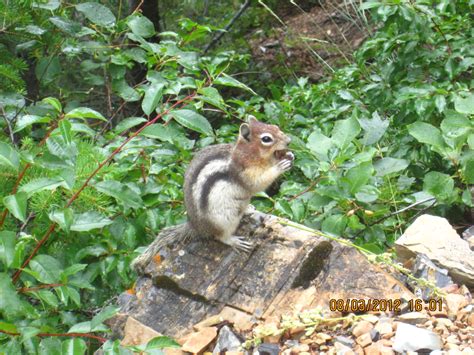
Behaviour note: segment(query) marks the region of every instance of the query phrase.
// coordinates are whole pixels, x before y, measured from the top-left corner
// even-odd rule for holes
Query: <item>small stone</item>
[[[333,340],[337,343],[341,343],[340,344],[346,347],[352,348],[352,347],[354,344],[354,340],[353,340],[350,338],[342,336],[338,336]]]
[[[124,329],[124,336],[121,342],[121,345],[133,345],[146,344],[150,340],[156,337],[162,335],[151,328],[143,324],[137,320],[132,317],[128,317]]]
[[[447,343],[445,346],[445,349],[450,350],[454,350],[456,354],[459,350],[459,346],[455,344],[451,343]]]
[[[422,349],[427,349],[434,350],[441,349],[442,345],[441,339],[436,333],[404,323],[398,322],[397,329],[394,340],[393,349],[398,352],[415,351]]]
[[[423,313],[417,312],[410,312],[401,315],[397,317],[397,321],[398,319],[404,323],[406,323],[414,325],[424,323],[429,320],[429,316]]]
[[[278,355],[280,351],[280,347],[276,344],[261,343],[255,351],[254,349],[253,355]]]
[[[453,317],[455,317],[457,311],[466,306],[468,303],[466,299],[463,295],[455,294],[448,294],[446,297],[446,302],[448,314],[448,316]]]
[[[364,350],[361,346],[357,344],[354,348],[354,352],[358,355],[364,355]]]
[[[293,351],[297,353],[306,352],[307,352],[311,349],[310,348],[308,344],[303,344],[296,346],[291,349]]]
[[[365,333],[358,337],[357,337],[356,341],[360,346],[364,348],[372,343],[372,339],[371,338],[370,333]]]
[[[182,351],[190,352],[195,354],[199,354],[203,352],[212,341],[216,338],[217,334],[217,327],[208,327],[201,329],[197,332],[190,335],[182,346]]]
[[[300,352],[302,353],[298,353],[301,355],[312,355],[308,352]]]
[[[379,355],[381,354],[380,350],[378,346],[374,344],[371,345],[366,347],[365,346],[364,351],[365,355]]]
[[[376,329],[372,329],[369,333],[371,337],[371,340],[374,342],[378,341],[380,338],[381,337],[380,334]]]
[[[246,313],[227,306],[222,309],[223,310],[219,313],[219,317],[223,319],[223,321],[228,321],[233,324],[235,329],[239,332],[244,332],[249,331],[252,327],[254,323],[252,316]]]
[[[373,328],[374,327],[371,322],[365,321],[363,320],[355,325],[354,329],[352,330],[352,334],[357,338],[363,334],[365,333],[369,333]]]
[[[232,331],[228,326],[225,326],[220,329],[218,338],[213,353],[215,355],[219,354],[224,351],[237,351],[241,345],[241,341],[239,339]]]
[[[468,326],[473,327],[474,329],[474,313],[472,313],[468,316],[467,321]]]
[[[383,336],[385,334],[390,333],[393,331],[391,319],[387,318],[382,318],[384,319],[380,319],[378,323],[375,325],[375,329]]]
[[[451,335],[446,338],[446,342],[448,343],[455,344],[459,345],[460,343],[459,339],[455,334]]]
[[[335,349],[338,355],[339,354],[344,355],[348,355],[352,353],[353,353],[350,347],[346,346],[343,344],[337,341],[334,344]]]
[[[437,318],[436,321],[436,325],[442,324],[443,325],[446,327],[450,327],[454,324],[453,323],[450,319],[446,318]]]
[[[224,319],[218,315],[214,315],[214,316],[209,317],[194,325],[193,328],[197,331],[201,330],[203,328],[211,327],[220,323],[224,321]]]

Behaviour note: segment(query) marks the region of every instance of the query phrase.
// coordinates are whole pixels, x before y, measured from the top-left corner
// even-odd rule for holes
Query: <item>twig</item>
[[[157,115],[154,119],[149,121],[137,130],[118,147],[104,160],[97,167],[89,176],[81,186],[66,203],[65,208],[70,207],[80,194],[88,185],[94,176],[122,150],[124,146],[137,136],[147,127],[155,122],[174,108],[179,105],[195,97],[198,92],[195,92],[179,100],[163,112]],[[24,269],[28,265],[31,260],[37,253],[41,246],[45,243],[56,228],[56,223],[52,222],[44,235],[37,244],[33,251],[19,269],[15,273],[12,278],[14,283],[17,281]]]
[[[236,21],[244,12],[250,5],[251,0],[246,0],[245,2],[240,8],[222,31],[220,31],[204,49],[204,53],[207,53],[208,50],[220,41],[220,40],[224,35],[232,26]]]
[[[320,176],[315,180],[305,189],[299,193],[287,199],[288,202],[290,202],[299,197],[310,191],[315,186],[319,183],[324,176]]]
[[[41,337],[73,337],[86,338],[95,339],[101,342],[101,343],[105,343],[108,339],[99,336],[88,333],[39,333],[35,335]],[[4,330],[0,330],[0,334],[1,333],[13,336],[20,336],[21,334],[16,332],[12,332]]]
[[[17,291],[20,293],[30,292],[34,292],[42,289],[49,288],[60,287],[65,285],[63,284],[44,284],[46,285],[41,285],[33,287],[23,287],[18,289]]]

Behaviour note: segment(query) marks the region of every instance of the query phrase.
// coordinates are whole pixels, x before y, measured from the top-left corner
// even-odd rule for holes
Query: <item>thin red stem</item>
[[[77,199],[79,195],[88,185],[92,179],[104,166],[112,160],[112,158],[122,150],[124,146],[137,136],[147,127],[154,123],[164,115],[180,104],[193,98],[197,94],[195,92],[180,100],[179,100],[167,109],[145,124],[128,138],[117,148],[103,161],[98,166],[89,176],[81,186],[66,203],[66,208],[70,207],[73,202]],[[16,271],[12,278],[14,284],[18,279],[23,271],[23,270],[37,253],[40,248],[48,239],[55,229],[56,225],[53,221],[46,232],[27,259],[22,265],[21,268]]]
[[[108,339],[99,336],[88,333],[39,333],[35,336],[44,337],[77,337],[95,339],[101,342],[101,343],[105,343]],[[0,333],[2,333],[13,336],[20,336],[21,334],[16,332],[12,332],[4,330],[0,330]]]

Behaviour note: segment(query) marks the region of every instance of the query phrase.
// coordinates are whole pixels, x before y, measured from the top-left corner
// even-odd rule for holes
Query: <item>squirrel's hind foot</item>
[[[253,248],[254,244],[251,242],[245,237],[241,236],[237,236],[231,235],[231,236],[220,239],[221,242],[230,246],[236,251],[239,253],[243,252],[245,253],[249,253]]]

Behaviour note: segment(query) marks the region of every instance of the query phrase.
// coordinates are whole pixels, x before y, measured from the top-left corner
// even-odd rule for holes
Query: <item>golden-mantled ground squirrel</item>
[[[292,167],[294,156],[288,149],[290,138],[283,133],[277,126],[263,123],[250,116],[248,123],[243,123],[240,127],[239,137],[235,144],[222,144],[209,146],[198,152],[191,162],[185,174],[184,192],[186,209],[188,216],[188,222],[184,224],[163,230],[160,234],[160,238],[154,241],[143,254],[136,259],[133,264],[133,268],[142,268],[147,261],[163,247],[171,243],[193,237],[213,237],[237,250],[249,251],[253,245],[243,237],[234,235],[241,219],[250,202],[251,197],[258,192],[263,191],[283,173]]]

